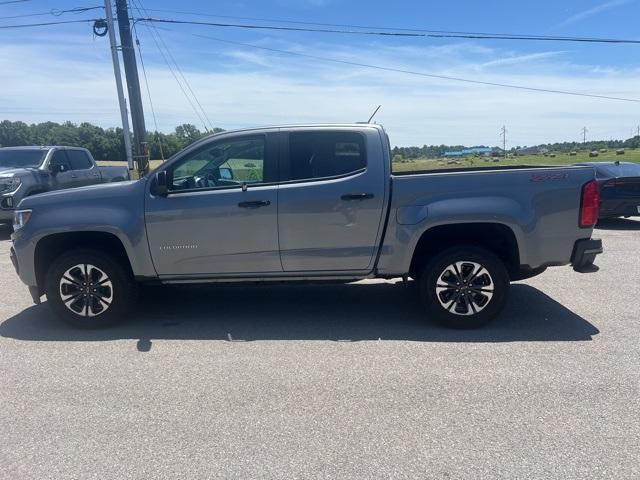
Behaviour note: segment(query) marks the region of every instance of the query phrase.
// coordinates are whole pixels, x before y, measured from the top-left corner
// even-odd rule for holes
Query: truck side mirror
[[[234,179],[233,172],[230,167],[219,167],[219,178],[223,180],[232,180]]]
[[[54,174],[54,175],[58,173],[64,172],[66,169],[64,164],[57,163],[55,164],[51,164],[49,168],[52,174]]]
[[[167,173],[165,169],[156,173],[155,176],[153,188],[153,193],[158,196],[168,196],[168,188]]]

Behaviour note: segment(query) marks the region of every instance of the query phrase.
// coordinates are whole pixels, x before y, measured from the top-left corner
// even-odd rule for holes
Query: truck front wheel
[[[49,305],[54,312],[65,321],[76,327],[89,329],[105,327],[122,320],[135,304],[137,293],[137,285],[128,269],[116,258],[100,251],[88,249],[77,249],[62,254],[52,262],[45,279],[45,291]]]
[[[439,253],[428,261],[420,277],[420,293],[430,318],[444,326],[456,329],[469,329],[478,328],[488,323],[501,312],[506,302],[509,285],[509,276],[504,264],[497,256],[483,248],[463,245],[449,248]]]

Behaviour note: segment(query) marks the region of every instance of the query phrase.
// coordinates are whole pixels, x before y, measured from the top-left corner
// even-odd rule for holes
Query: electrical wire
[[[69,24],[80,23],[94,22],[100,19],[83,19],[79,20],[73,20],[63,21],[47,22],[27,24],[7,25],[0,25],[0,29],[17,29],[22,28],[35,27],[55,25]]]
[[[0,5],[6,5],[8,4],[23,3],[31,0],[10,0],[8,1],[4,1],[0,2]]]
[[[206,112],[174,57],[168,47],[165,41],[157,30],[155,25],[151,25],[152,29],[147,25],[157,47],[165,60],[178,84],[183,93],[191,105],[194,111],[204,126],[205,130],[207,133],[214,128]],[[200,111],[201,115],[189,96],[184,89],[179,80],[171,68],[154,35],[153,36],[154,31],[160,41],[187,88]],[[147,15],[148,13],[140,1],[132,0],[134,7],[138,12],[138,13],[142,15],[141,8]],[[134,19],[134,29],[136,24]]]
[[[418,71],[409,70],[337,59],[333,58],[290,51],[223,39],[206,35],[187,32],[187,34],[195,37],[213,40],[218,42],[230,44],[277,53],[323,61],[384,71],[437,79],[489,86],[545,93],[558,94],[582,97],[629,102],[636,103],[640,103],[640,99],[629,98],[595,94],[584,93],[564,90],[550,89],[513,84],[476,80],[459,77],[441,75]],[[169,31],[175,31],[168,28],[156,27]]]
[[[165,160],[163,150],[162,143],[161,139],[158,134],[159,129],[158,126],[157,119],[154,108],[150,89],[147,75],[140,44],[134,24],[134,31],[136,38],[136,45],[137,47],[144,79],[148,97],[150,107],[155,128],[155,135],[159,146],[161,158],[163,161]]]
[[[564,42],[599,43],[624,44],[640,44],[640,40],[578,37],[562,37],[497,34],[441,32],[432,32],[428,33],[422,32],[398,31],[366,31],[329,28],[289,27],[285,26],[227,23],[194,21],[173,19],[165,19],[149,17],[134,19],[139,22],[192,25],[257,30],[268,30],[302,32],[341,34],[396,37],[441,38],[509,40],[549,41]]]
[[[97,6],[93,7],[77,7],[72,9],[62,10],[56,9],[52,9],[46,12],[33,13],[9,16],[0,17],[0,20],[12,19],[29,17],[40,16],[52,15],[57,17],[67,13],[71,13],[76,14],[98,9],[104,9],[104,6]]]
[[[364,25],[301,21],[267,18],[235,16],[214,14],[181,10],[161,9],[147,9],[148,11],[166,13],[171,13],[238,20],[315,26],[360,29],[421,33],[436,35],[463,35],[474,36],[471,38],[514,40],[568,41],[587,42],[622,43],[620,42],[640,43],[636,40],[616,39],[591,37],[555,36],[531,34],[497,33],[419,29],[418,28],[387,27]]]

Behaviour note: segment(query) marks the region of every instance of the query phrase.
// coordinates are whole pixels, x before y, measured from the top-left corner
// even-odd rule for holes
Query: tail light
[[[594,179],[584,185],[582,188],[581,204],[580,209],[580,219],[579,226],[582,228],[588,228],[592,227],[597,223],[599,211],[600,196],[599,185]]]

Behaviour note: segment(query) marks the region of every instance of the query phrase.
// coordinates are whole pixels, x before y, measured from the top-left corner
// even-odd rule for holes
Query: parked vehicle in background
[[[49,193],[24,199],[17,209],[11,259],[37,304],[44,293],[54,311],[73,325],[86,328],[103,326],[123,318],[135,300],[138,283],[353,281],[368,278],[413,277],[431,318],[452,328],[475,328],[487,323],[504,308],[510,283],[542,273],[549,266],[572,264],[577,272],[593,271],[593,260],[602,250],[601,241],[590,237],[598,214],[598,189],[592,167],[497,167],[391,173],[391,154],[388,136],[379,124],[274,127],[221,133],[196,142],[138,181]]]
[[[596,178],[600,187],[600,194],[601,200],[599,218],[640,216],[640,164],[628,162],[619,162],[584,162],[576,165],[589,166],[595,168]]]
[[[83,148],[62,146],[27,146],[0,148],[0,222],[11,223],[14,217],[14,209],[23,198],[33,195],[49,191],[117,181],[130,180],[130,175],[127,167],[99,167],[88,150]]]

